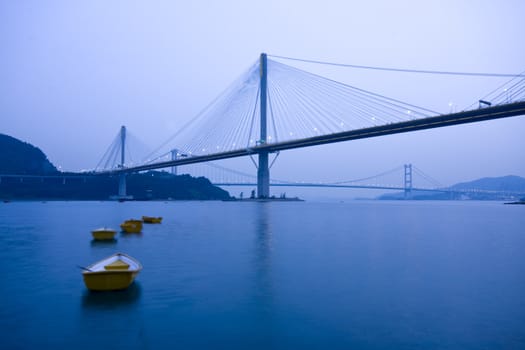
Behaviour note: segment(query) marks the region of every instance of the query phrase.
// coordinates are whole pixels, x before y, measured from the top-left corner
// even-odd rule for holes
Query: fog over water
[[[40,147],[53,163],[65,170],[77,171],[95,167],[122,124],[147,148],[154,149],[176,132],[264,53],[359,65],[471,72],[518,73],[525,71],[525,51],[521,38],[525,30],[525,3],[517,0],[472,2],[466,1],[395,1],[350,2],[344,1],[270,1],[262,2],[224,1],[211,3],[159,1],[150,2],[104,1],[77,2],[61,1],[8,1],[0,3],[0,131]],[[446,185],[486,176],[525,175],[525,164],[523,160],[525,116],[507,119],[283,152],[271,170],[272,177],[300,181],[332,181],[365,177],[411,162]],[[443,113],[462,110],[503,84],[508,78],[418,75],[282,62],[361,88]],[[255,173],[252,162],[247,158],[225,163],[240,170]]]

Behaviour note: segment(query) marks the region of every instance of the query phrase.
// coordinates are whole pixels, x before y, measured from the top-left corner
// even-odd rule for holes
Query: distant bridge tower
[[[405,164],[404,167],[404,198],[406,199],[410,199],[412,195],[413,182],[412,181],[412,164]]]
[[[172,149],[171,152],[171,160],[177,160],[178,158],[178,150],[176,149]],[[177,175],[177,166],[172,166],[171,168],[171,172],[173,175]]]
[[[120,164],[117,166],[122,169],[125,165],[125,155],[126,133],[126,127],[122,125],[120,132],[121,154],[121,159]],[[122,199],[126,197],[126,173],[122,172],[119,176],[119,182],[118,197]]]
[[[267,140],[267,89],[268,91],[267,82],[267,55],[263,52],[260,57],[260,139],[258,143],[261,145],[265,144]],[[266,151],[258,152],[257,186],[257,196],[260,198],[268,198],[270,195],[270,185],[269,162],[269,153]]]

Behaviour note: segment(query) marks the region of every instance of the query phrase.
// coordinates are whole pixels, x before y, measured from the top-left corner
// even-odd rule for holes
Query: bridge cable
[[[370,66],[347,64],[322,61],[305,59],[295,58],[277,55],[267,55],[270,57],[288,60],[298,61],[302,62],[326,65],[345,67],[352,68],[374,70],[389,71],[411,73],[433,74],[448,75],[472,76],[493,77],[516,77],[523,76],[523,73],[519,74],[499,73],[470,72],[437,71],[435,70],[420,70],[412,69],[396,68],[384,67]]]
[[[233,173],[237,175],[240,175],[246,177],[252,178],[256,178],[258,177],[247,173],[222,166],[212,162],[208,162],[203,164],[214,168],[223,170],[227,172]]]
[[[276,143],[278,141],[277,136],[278,138],[275,123],[275,116],[273,111],[271,98],[270,89],[268,89],[267,93],[269,109],[270,109],[270,114],[271,118],[270,118],[272,123],[275,140]],[[268,140],[264,140],[267,142],[268,142]]]
[[[500,94],[499,94],[493,98],[492,99],[492,100],[496,100],[501,97],[502,93],[501,92],[505,86],[509,85],[511,82],[525,75],[525,71],[523,71],[517,76],[516,76],[500,85],[496,88],[481,98],[480,100],[486,100],[490,98],[488,97],[500,90]],[[520,80],[515,84],[512,86],[525,82],[525,78],[523,78]],[[472,104],[465,109],[470,109],[478,103],[478,101]],[[504,94],[507,91],[503,91]]]
[[[355,87],[351,85],[347,84],[328,78],[309,72],[300,69],[295,67],[289,66],[281,63],[277,63],[288,68],[288,69],[292,69],[317,78],[321,80],[327,81],[338,85],[344,86],[351,89],[383,99],[400,104],[408,106],[428,112],[434,115],[439,115],[440,113],[435,111],[401,101],[382,95],[369,91]]]
[[[107,154],[111,154],[113,147],[114,149],[114,144],[116,143],[119,136],[115,137],[111,144],[108,147],[104,153],[102,157],[97,164],[95,168],[96,171],[105,159],[107,164],[107,159],[105,158],[109,155]],[[103,166],[106,167],[106,166],[107,165]]]
[[[240,79],[237,79],[230,84],[209,103],[194,117],[183,125],[180,129],[159,146],[150,153],[146,158],[146,159],[150,157],[164,147],[184,131],[194,124],[199,120],[218,102],[224,97],[228,97],[230,100],[235,96],[227,96],[234,87],[238,85]],[[245,72],[240,76],[245,76],[246,72],[250,72],[252,69],[253,65]]]
[[[256,103],[254,104],[254,108],[252,114],[251,122],[250,124],[250,128],[248,136],[247,145],[246,147],[249,148],[250,146],[250,139],[252,136],[252,135],[254,124],[257,108],[260,102],[259,96],[260,94],[260,85],[257,90],[256,99]],[[254,137],[254,141],[255,139],[257,137]]]
[[[404,167],[402,166],[398,166],[394,168],[375,175],[370,176],[362,178],[351,180],[340,181],[336,182],[326,183],[328,185],[336,185],[348,183],[359,182],[376,178],[393,173],[398,171]]]
[[[442,183],[424,172],[420,169],[413,165],[412,164],[412,168],[416,173],[424,178],[437,188],[442,188],[444,187]]]

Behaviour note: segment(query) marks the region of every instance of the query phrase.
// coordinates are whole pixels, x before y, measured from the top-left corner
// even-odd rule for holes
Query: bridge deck
[[[525,114],[525,102],[518,102],[508,104],[466,111],[450,114],[372,127],[289,141],[264,144],[248,148],[225,152],[206,155],[188,157],[186,158],[149,164],[110,171],[114,173],[128,172],[134,172],[171,167],[245,156],[266,152],[275,152],[279,151],[345,141],[368,138],[428,129],[471,123],[517,116]]]

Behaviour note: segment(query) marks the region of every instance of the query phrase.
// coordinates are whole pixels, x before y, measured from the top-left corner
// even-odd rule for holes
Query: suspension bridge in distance
[[[436,112],[332,80],[271,60],[263,53],[255,64],[198,115],[199,123],[193,121],[182,128],[181,132],[200,124],[193,134],[170,151],[171,159],[165,161],[160,158],[137,165],[126,166],[122,155],[121,162],[116,168],[97,170],[102,173],[118,174],[120,178],[119,195],[125,197],[125,178],[127,173],[174,167],[240,157],[250,157],[257,169],[257,181],[248,185],[257,185],[257,198],[270,198],[270,186],[289,186],[293,184],[270,183],[270,154],[278,155],[280,151],[383,136],[511,117],[525,115],[525,75],[516,75],[505,90],[505,96],[496,95],[492,101],[480,100],[478,108],[447,114],[440,114]],[[297,183],[292,186],[312,187],[369,188],[350,185]],[[120,135],[123,149],[125,141],[125,128]],[[406,186],[402,188],[394,187],[378,187],[382,189],[400,189],[407,191]],[[223,186],[234,184],[218,183]]]
[[[525,192],[480,189],[475,187],[461,188],[445,186],[431,176],[412,164],[406,164],[380,173],[360,179],[341,180],[333,182],[321,182],[291,181],[279,179],[270,179],[270,187],[293,188],[293,187],[304,188],[360,189],[373,190],[400,191],[405,199],[411,199],[415,193],[418,197],[424,193],[431,194],[446,194],[448,199],[467,198],[472,195],[476,196],[483,195],[513,198],[521,198]],[[253,188],[257,186],[256,177],[252,175],[212,163],[202,163],[180,172],[208,178],[214,185],[224,187],[248,187]]]

